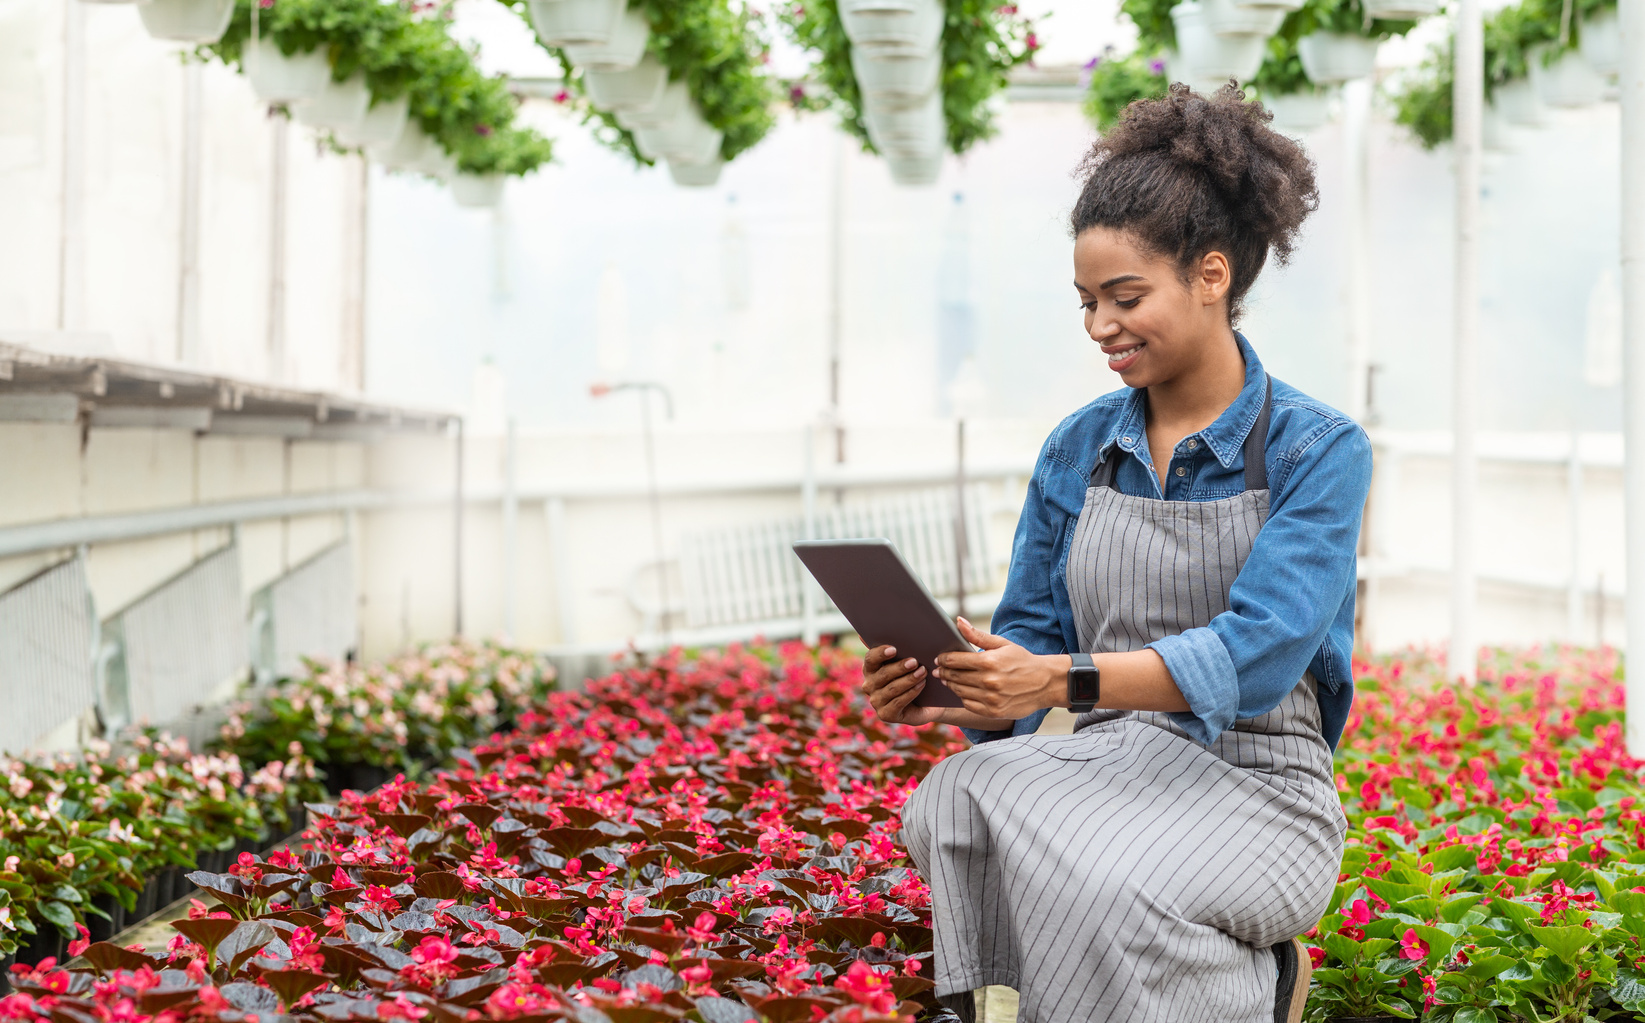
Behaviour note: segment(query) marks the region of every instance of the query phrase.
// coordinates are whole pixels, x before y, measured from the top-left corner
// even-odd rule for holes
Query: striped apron
[[[1322,915],[1336,879],[1347,827],[1334,784],[1331,751],[1322,736],[1316,681],[1307,673],[1274,711],[1237,721],[1208,748],[1193,740],[1165,713],[1098,710],[1080,716],[1072,736],[1037,735],[979,745],[939,763],[903,808],[903,840],[932,890],[938,996],[968,1022],[974,1019],[971,991],[990,984],[1018,990],[1020,1023],[1123,1021],[1266,1023],[1273,1019],[1277,967],[1269,947],[1310,930]],[[1113,487],[1113,457],[1094,471],[1070,549],[1067,577],[1080,645],[1089,653],[1127,651],[1208,623],[1227,608],[1229,591],[1267,515],[1269,498],[1263,452],[1268,422],[1268,401],[1245,446],[1246,490],[1236,497],[1202,503],[1125,496]]]

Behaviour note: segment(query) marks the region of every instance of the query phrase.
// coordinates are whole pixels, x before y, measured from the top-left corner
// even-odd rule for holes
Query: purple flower
[[[1165,71],[1165,65],[1163,60],[1159,59],[1155,59],[1149,62],[1149,67],[1152,73],[1157,74],[1163,74]]]

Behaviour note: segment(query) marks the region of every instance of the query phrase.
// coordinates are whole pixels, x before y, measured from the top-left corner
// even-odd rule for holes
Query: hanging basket
[[[942,165],[942,153],[930,156],[894,156],[886,158],[894,183],[900,186],[911,187],[929,186],[935,184],[939,177]]]
[[[936,89],[941,70],[941,55],[935,51],[922,53],[907,48],[871,47],[852,47],[851,57],[853,68],[860,90],[864,95],[895,102],[910,102],[922,99]]]
[[[233,15],[234,0],[147,0],[139,5],[139,15],[149,36],[157,39],[205,44],[216,42],[224,34]]]
[[[1264,2],[1264,0],[1254,0],[1254,2],[1242,3],[1239,6],[1264,10],[1276,10],[1284,13],[1288,13],[1301,9],[1303,0],[1274,0],[1274,2]]]
[[[1322,90],[1308,90],[1262,97],[1262,103],[1273,115],[1273,126],[1283,131],[1295,133],[1315,130],[1328,122],[1330,117],[1329,95]]]
[[[1258,35],[1266,38],[1278,30],[1287,13],[1284,9],[1236,5],[1232,0],[1200,0],[1206,25],[1218,36]]]
[[[1252,78],[1260,67],[1266,51],[1266,39],[1260,36],[1244,35],[1233,36],[1216,34],[1207,22],[1203,5],[1197,0],[1184,0],[1171,10],[1177,36],[1178,51],[1170,63],[1173,78],[1186,82],[1217,80],[1233,77],[1243,82]]]
[[[724,135],[707,123],[701,116],[694,104],[688,104],[680,114],[667,124],[660,127],[646,127],[635,129],[634,134],[643,154],[652,159],[676,159],[690,163],[700,163],[710,161],[718,155]]]
[[[362,73],[357,73],[340,83],[329,79],[318,95],[294,105],[294,114],[299,122],[314,128],[328,129],[343,135],[358,129],[371,105],[371,95]]]
[[[586,70],[583,79],[593,104],[600,109],[615,111],[643,110],[656,107],[661,101],[668,82],[668,71],[652,57],[645,57],[633,68],[621,71]]]
[[[264,36],[246,44],[245,57],[248,78],[257,96],[265,103],[289,103],[315,98],[325,88],[330,79],[331,69],[325,50],[318,49],[305,53],[285,55],[270,37]]]
[[[1542,103],[1552,107],[1571,108],[1587,107],[1598,103],[1603,96],[1605,85],[1604,77],[1589,64],[1577,50],[1568,50],[1554,57],[1552,63],[1544,64],[1545,47],[1536,47],[1526,54],[1531,83]]]
[[[610,43],[616,33],[626,6],[625,0],[531,0],[530,9],[532,22],[540,39],[549,46],[562,47],[573,45],[605,45]]]
[[[869,102],[862,113],[870,138],[881,153],[889,155],[929,156],[943,152],[947,137],[941,94],[935,92],[916,105],[908,106]]]
[[[502,200],[506,178],[500,174],[477,174],[458,172],[450,178],[449,184],[452,195],[458,205],[467,208],[489,208],[497,206]]]
[[[676,186],[699,188],[712,187],[717,184],[724,163],[717,157],[705,162],[695,163],[672,159],[668,161],[669,174]]]
[[[398,138],[392,142],[371,147],[369,151],[372,158],[390,169],[409,170],[420,166],[432,148],[437,148],[437,144],[416,123],[406,123]]]
[[[1317,32],[1297,40],[1298,53],[1308,78],[1318,85],[1336,84],[1370,76],[1374,70],[1378,41],[1361,36],[1343,33]]]
[[[941,36],[946,11],[938,0],[839,0],[839,13],[847,36],[854,46],[897,46],[922,51],[934,51]]]
[[[684,82],[673,82],[666,85],[655,103],[646,106],[627,109],[617,108],[615,117],[620,125],[633,133],[643,129],[660,128],[675,121],[690,105],[689,92]]]
[[[1441,6],[1441,0],[1363,0],[1364,6],[1367,16],[1373,19],[1396,20],[1419,20],[1439,13]]]
[[[408,124],[409,104],[408,98],[403,95],[392,100],[379,100],[369,105],[363,117],[353,127],[336,130],[338,140],[348,147],[373,147],[392,146],[405,132]]]
[[[1545,122],[1545,110],[1535,90],[1528,79],[1516,79],[1495,87],[1492,100],[1509,124],[1525,127],[1541,127]]]
[[[1514,151],[1508,120],[1496,103],[1486,103],[1483,109],[1482,126],[1482,146],[1487,150],[1499,152],[1510,152]]]
[[[622,13],[609,41],[603,44],[569,44],[565,46],[566,54],[573,64],[589,72],[620,72],[634,68],[645,55],[650,32],[649,23],[639,10],[629,10]]]
[[[1615,77],[1621,72],[1622,44],[1617,10],[1613,9],[1598,12],[1590,18],[1585,18],[1580,25],[1580,52],[1597,73],[1607,77]]]

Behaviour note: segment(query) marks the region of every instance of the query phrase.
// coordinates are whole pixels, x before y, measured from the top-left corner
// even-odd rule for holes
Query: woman
[[[1370,443],[1354,421],[1267,375],[1251,346],[1232,328],[1270,250],[1283,263],[1317,197],[1312,164],[1298,144],[1268,128],[1269,115],[1229,87],[1208,98],[1175,84],[1166,98],[1137,104],[1090,152],[1073,218],[1075,282],[1087,331],[1127,386],[1068,416],[1043,445],[1016,535],[1006,591],[988,635],[960,623],[977,652],[942,655],[934,674],[963,698],[963,711],[913,706],[925,671],[884,646],[866,656],[864,692],[886,722],[958,724],[977,745],[937,766],[904,808],[904,840],[933,890],[937,994],[969,1022],[973,989],[998,984],[1018,989],[1023,1022],[1299,1020],[1309,972],[1294,938],[1319,921],[1337,877],[1346,825],[1334,785],[1331,755],[1352,702],[1351,656],[1358,531],[1371,473]],[[1073,735],[1032,735],[1049,707],[1081,710]]]

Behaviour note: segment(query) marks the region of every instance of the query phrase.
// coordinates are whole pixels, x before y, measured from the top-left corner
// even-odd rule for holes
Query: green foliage
[[[1138,30],[1138,52],[1170,52],[1176,49],[1175,27],[1170,12],[1180,0],[1122,0],[1120,11],[1131,20]]]
[[[1088,120],[1101,132],[1117,123],[1131,102],[1165,96],[1169,83],[1164,73],[1163,62],[1158,58],[1134,53],[1123,58],[1103,57],[1091,71],[1091,78],[1082,108]]]
[[[1363,36],[1367,38],[1382,40],[1407,33],[1417,22],[1409,20],[1370,19],[1360,0],[1306,0],[1302,8],[1288,15],[1279,32],[1293,40],[1321,31]]]
[[[1296,37],[1282,32],[1267,39],[1267,51],[1264,60],[1251,84],[1260,96],[1266,97],[1316,91],[1317,88],[1307,76],[1303,68],[1296,44]]]
[[[1454,67],[1450,45],[1436,45],[1421,66],[1408,76],[1390,96],[1395,112],[1394,120],[1408,129],[1423,147],[1430,150],[1451,138],[1453,133],[1452,104],[1454,85]]]

